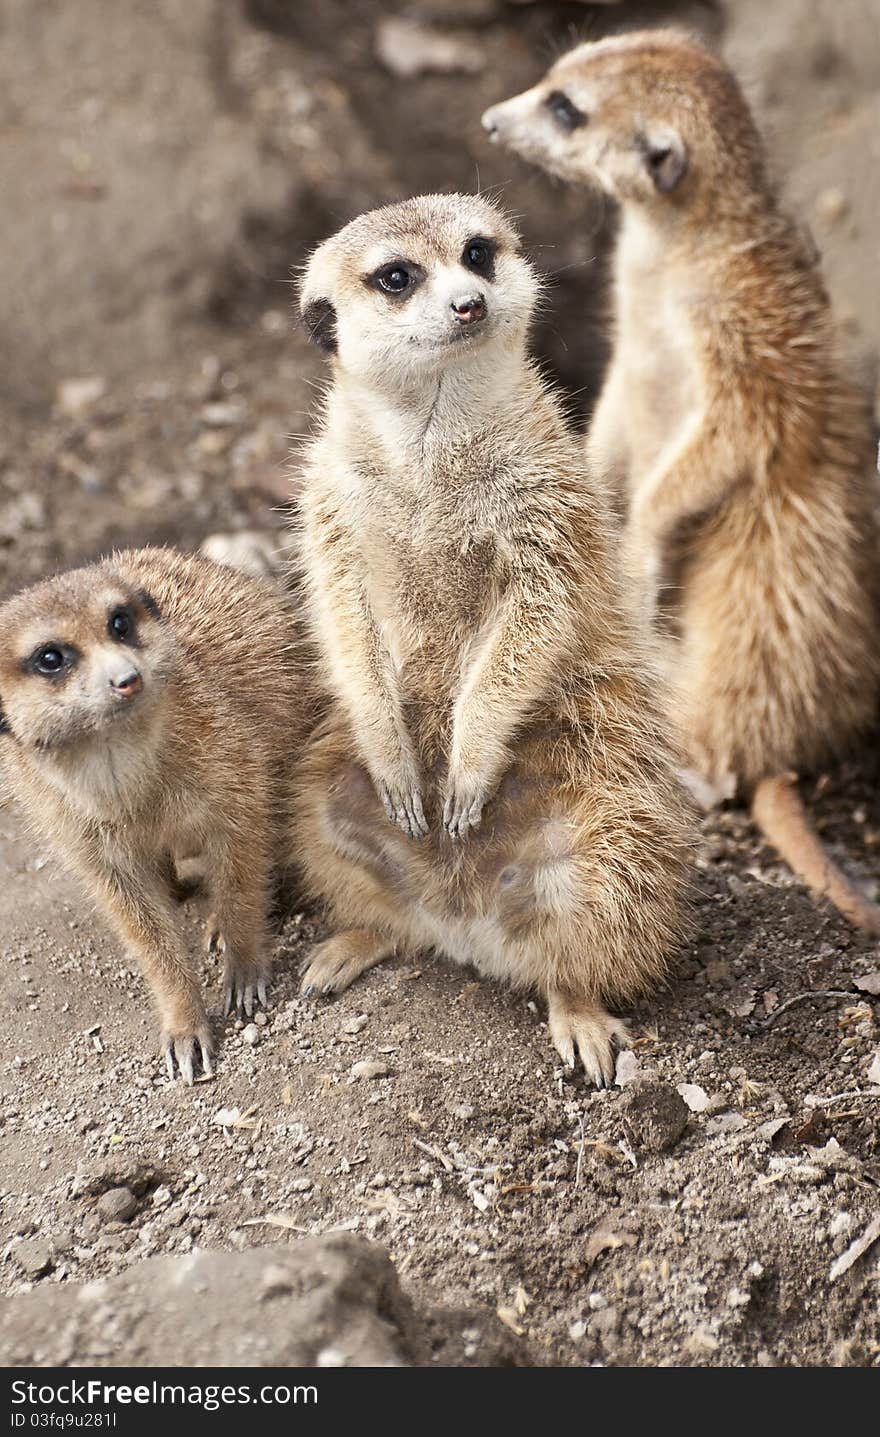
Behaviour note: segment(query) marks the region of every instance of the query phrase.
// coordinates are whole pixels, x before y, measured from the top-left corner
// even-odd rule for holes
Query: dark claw
[[[328,996],[332,994],[334,990],[334,984],[328,984],[323,987],[322,993],[324,997]]]
[[[310,983],[305,986],[302,990],[302,996],[305,998],[309,998],[316,993],[315,985]]]

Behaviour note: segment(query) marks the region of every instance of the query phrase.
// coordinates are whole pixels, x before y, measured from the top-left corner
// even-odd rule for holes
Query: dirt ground
[[[218,1076],[189,1090],[164,1077],[141,981],[55,860],[28,839],[16,814],[0,806],[0,992],[8,1034],[0,1067],[0,1270],[6,1292],[113,1275],[150,1256],[282,1241],[343,1228],[387,1245],[404,1285],[421,1301],[490,1305],[543,1365],[880,1366],[880,1249],[852,1259],[852,1246],[880,1215],[879,949],[805,897],[734,808],[705,821],[694,889],[697,932],[672,987],[631,1016],[637,1043],[612,1092],[597,1093],[560,1070],[538,1006],[432,958],[380,966],[339,999],[318,1005],[297,998],[297,969],[320,927],[317,914],[289,914],[279,936],[271,1008],[255,1033],[218,1017]],[[122,542],[196,543],[213,530],[283,523],[290,435],[306,431],[321,366],[290,322],[288,276],[309,246],[363,206],[422,188],[497,185],[555,286],[535,344],[586,412],[605,358],[598,298],[613,220],[596,201],[557,189],[487,148],[477,126],[482,107],[530,80],[568,39],[655,17],[684,16],[734,59],[766,127],[786,191],[821,245],[838,313],[867,379],[880,335],[877,206],[880,22],[871,1],[602,6],[427,0],[407,14],[454,31],[464,71],[399,78],[377,56],[378,27],[403,5],[195,0],[185,7],[125,0],[108,23],[100,0],[0,0],[0,161],[9,217],[0,245],[7,282],[0,458],[0,593]],[[831,850],[875,892],[880,884],[880,778],[874,742],[839,770],[804,779],[804,790]],[[135,1212],[118,1221],[95,1202],[108,1167],[136,1194]],[[190,904],[182,917],[201,951],[200,907]],[[205,958],[205,980],[217,1001],[219,978]],[[372,1078],[352,1070],[375,1059]]]

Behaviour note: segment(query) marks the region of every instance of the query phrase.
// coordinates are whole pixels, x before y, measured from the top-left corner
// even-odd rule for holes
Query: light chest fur
[[[615,346],[608,383],[619,389],[621,440],[627,450],[630,493],[699,417],[703,400],[700,359],[691,314],[704,301],[703,286],[692,265],[688,273],[669,259],[656,235],[634,215],[623,222],[615,266],[614,285],[615,319]],[[638,436],[638,445],[627,443],[626,434]]]

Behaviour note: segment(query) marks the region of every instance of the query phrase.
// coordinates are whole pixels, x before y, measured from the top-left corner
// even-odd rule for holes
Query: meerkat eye
[[[464,266],[488,278],[492,277],[494,270],[494,261],[496,246],[493,241],[481,238],[475,238],[468,241],[463,253],[462,260]]]
[[[400,264],[389,264],[378,270],[373,277],[376,285],[385,292],[397,295],[404,293],[410,286],[412,282],[412,276],[409,270]]]
[[[40,675],[52,677],[60,673],[66,666],[67,660],[62,649],[54,645],[45,645],[36,651],[32,658],[32,666]]]
[[[565,130],[570,132],[584,125],[587,121],[587,117],[563,91],[552,91],[544,103],[558,125]]]
[[[112,613],[108,621],[108,631],[112,637],[121,642],[125,642],[131,639],[134,633],[134,625],[130,613],[124,608],[119,608]]]

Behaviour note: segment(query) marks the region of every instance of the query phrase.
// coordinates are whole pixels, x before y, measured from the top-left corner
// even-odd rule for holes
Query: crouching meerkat
[[[225,1007],[251,1013],[256,1001],[265,1002],[269,962],[266,928],[274,866],[286,862],[289,803],[287,776],[305,701],[292,635],[293,616],[276,587],[169,549],[120,552],[95,565],[59,575],[20,593],[0,607],[0,774],[34,830],[76,872],[143,970],[158,1008],[167,1067],[191,1082],[198,1065],[211,1074],[212,1036],[195,968],[175,920],[172,897],[182,897],[174,859],[201,854],[213,894],[212,949],[223,954]]]
[[[778,210],[754,121],[733,75],[718,58],[685,36],[660,30],[581,45],[559,61],[533,89],[489,109],[482,120],[491,137],[566,181],[598,185],[620,203],[622,214],[614,266],[615,333],[612,359],[589,433],[589,455],[628,510],[623,543],[652,621],[663,593],[669,665],[698,790],[707,804],[740,791],[766,837],[816,895],[825,895],[855,924],[877,933],[880,912],[831,861],[812,828],[794,785],[797,771],[813,769],[839,754],[875,717],[878,693],[877,535],[868,404],[843,375],[822,279],[797,227]]]
[[[526,354],[526,334],[538,287],[511,225],[483,198],[452,194],[416,198],[360,216],[321,246],[308,263],[300,297],[305,325],[329,357],[332,372],[319,433],[306,454],[298,507],[307,612],[330,706],[296,773],[296,837],[311,891],[326,903],[340,931],[316,948],[303,980],[304,993],[330,994],[394,952],[426,947],[547,997],[552,1040],[568,1065],[580,1058],[595,1083],[610,1082],[623,1026],[604,1006],[627,1004],[663,979],[680,929],[680,899],[689,857],[689,813],[676,781],[662,695],[621,599],[604,504],[586,475],[582,447],[568,432],[561,406]]]

